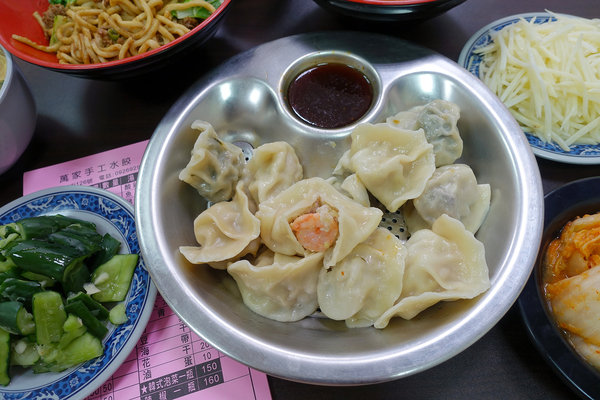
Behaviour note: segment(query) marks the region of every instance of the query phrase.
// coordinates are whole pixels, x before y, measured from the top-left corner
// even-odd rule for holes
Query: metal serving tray
[[[543,226],[543,191],[536,161],[519,126],[499,100],[475,77],[452,61],[431,51],[392,37],[352,32],[325,32],[288,37],[265,44],[236,56],[197,82],[178,100],[156,128],[141,165],[136,196],[136,216],[142,251],[153,279],[168,304],[193,330],[221,351],[250,366],[276,376],[298,381],[328,384],[356,384],[378,382],[406,376],[436,365],[464,350],[495,325],[516,300],[534,265]],[[440,97],[456,103],[462,108],[459,128],[465,144],[461,161],[472,167],[480,183],[489,183],[493,191],[490,213],[476,236],[485,244],[492,288],[474,300],[440,303],[407,322],[396,317],[384,331],[372,328],[348,329],[343,323],[320,318],[309,318],[293,323],[283,323],[265,319],[246,308],[233,281],[225,272],[188,264],[178,252],[179,245],[195,245],[192,221],[208,205],[193,189],[177,179],[179,172],[187,164],[197,133],[189,127],[196,118],[210,122],[222,137],[239,145],[251,158],[253,148],[265,142],[285,140],[295,148],[307,176],[328,177],[340,157],[350,144],[349,136],[355,125],[365,122],[380,122],[390,115]],[[308,66],[326,62],[344,62],[363,71],[373,84],[376,99],[365,116],[353,124],[340,129],[326,130],[307,125],[294,116],[285,99],[286,87],[296,74]],[[384,224],[400,235],[401,226],[396,215],[386,215]]]

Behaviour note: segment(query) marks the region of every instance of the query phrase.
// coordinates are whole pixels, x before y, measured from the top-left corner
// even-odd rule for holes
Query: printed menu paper
[[[241,364],[221,353],[196,334],[171,310],[162,297],[158,293],[153,312],[147,326],[135,348],[118,370],[86,400],[171,400],[176,399],[211,400],[215,399],[258,400],[269,400],[271,396],[266,375]],[[119,148],[48,167],[26,172],[23,180],[24,194],[55,186],[76,185],[94,186],[108,190],[122,197],[133,204],[138,170],[148,141],[143,141]]]

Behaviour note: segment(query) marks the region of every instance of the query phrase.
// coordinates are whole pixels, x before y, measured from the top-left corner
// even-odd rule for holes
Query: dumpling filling
[[[294,219],[290,226],[299,243],[307,250],[315,252],[323,252],[332,246],[338,237],[339,229],[337,216],[337,212],[332,208],[326,204],[316,207],[315,211],[300,215]]]

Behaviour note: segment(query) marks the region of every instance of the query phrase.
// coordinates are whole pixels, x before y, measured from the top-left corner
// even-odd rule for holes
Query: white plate
[[[519,21],[522,18],[530,22],[534,17],[534,23],[539,24],[544,23],[555,19],[550,13],[538,12],[536,13],[527,13],[514,15],[500,19],[485,26],[473,35],[466,43],[459,56],[458,63],[476,76],[479,77],[479,67],[482,61],[482,57],[474,52],[487,45],[492,41],[491,34]],[[560,162],[575,164],[600,164],[600,145],[572,145],[569,152],[565,151],[559,146],[553,143],[546,143],[528,132],[524,128],[524,132],[533,151],[538,156],[547,159]]]
[[[124,325],[113,326],[109,324],[110,331],[103,341],[105,349],[102,356],[60,373],[51,373],[35,374],[29,370],[13,370],[12,382],[6,387],[0,387],[0,399],[30,399],[34,398],[70,400],[83,399],[90,394],[108,379],[131,353],[144,330],[151,314],[156,296],[156,288],[151,281],[143,260],[140,256],[126,300],[128,321]],[[132,206],[123,199],[107,191],[91,187],[77,186],[66,186],[39,191],[22,197],[0,208],[0,226],[27,217],[42,215],[61,214],[95,223],[99,234],[108,233],[122,242],[120,253],[139,253],[139,248]]]

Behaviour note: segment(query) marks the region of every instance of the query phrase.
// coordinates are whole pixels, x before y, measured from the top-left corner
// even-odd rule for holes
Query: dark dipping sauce
[[[373,99],[373,91],[371,83],[365,75],[356,69],[344,64],[334,63],[327,63],[314,66],[300,73],[290,84],[287,95],[288,102],[297,117],[309,124],[317,127],[329,129],[342,127],[350,124],[362,117],[368,111]]]

